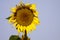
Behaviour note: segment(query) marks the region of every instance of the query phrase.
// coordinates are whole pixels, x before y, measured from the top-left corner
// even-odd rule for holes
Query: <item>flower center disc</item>
[[[17,11],[17,13],[16,20],[18,24],[23,26],[27,26],[31,24],[33,20],[33,16],[34,17],[32,12],[28,9],[24,8],[26,9],[21,9]]]

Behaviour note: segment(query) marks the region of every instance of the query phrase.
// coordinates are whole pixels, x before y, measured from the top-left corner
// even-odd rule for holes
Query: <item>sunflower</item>
[[[38,12],[37,13],[36,8],[35,4],[26,4],[22,3],[18,5],[16,5],[16,7],[11,8],[11,10],[12,14],[6,19],[10,20],[8,21],[13,24],[18,32],[18,33],[23,32],[24,32],[26,29],[27,33],[36,29],[35,25],[36,26],[38,23],[39,25]]]

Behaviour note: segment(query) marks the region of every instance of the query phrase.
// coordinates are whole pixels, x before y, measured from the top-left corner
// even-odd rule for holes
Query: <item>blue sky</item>
[[[32,40],[60,40],[60,0],[23,0],[24,3],[35,3],[38,11],[39,13],[39,18],[41,22],[37,27],[36,30],[31,33],[28,34],[28,35],[31,39]],[[10,36],[14,34],[15,36],[17,33],[17,32],[13,26],[13,25],[8,23],[8,21],[4,18],[6,18],[11,14],[10,10],[10,8],[14,7],[16,7],[14,6],[20,2],[20,0],[0,0],[0,40],[8,40]]]

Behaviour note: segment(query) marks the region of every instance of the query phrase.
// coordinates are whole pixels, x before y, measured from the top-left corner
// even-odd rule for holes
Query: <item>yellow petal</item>
[[[20,33],[20,29],[18,28],[17,32],[18,30],[18,33]]]
[[[35,30],[36,28],[34,23],[32,23],[31,26],[32,30]]]
[[[10,16],[14,16],[14,14],[12,12]]]
[[[39,24],[40,22],[38,18],[36,17],[35,16],[33,21],[35,24]]]
[[[36,16],[38,16],[38,12],[37,11],[33,14]]]
[[[11,17],[8,21],[9,21],[10,24],[12,21],[13,21]]]
[[[15,25],[13,26],[16,26],[17,22],[13,24]]]
[[[34,9],[35,11],[36,7],[36,4],[31,4],[31,5],[30,9]]]
[[[28,3],[24,4],[27,5],[31,5]]]
[[[16,7],[12,7],[14,8],[11,8],[11,12],[16,12]]]

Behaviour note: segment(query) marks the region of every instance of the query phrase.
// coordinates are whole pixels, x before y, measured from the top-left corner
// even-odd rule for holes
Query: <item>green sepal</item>
[[[10,15],[8,18],[5,18],[9,20],[11,17]]]

